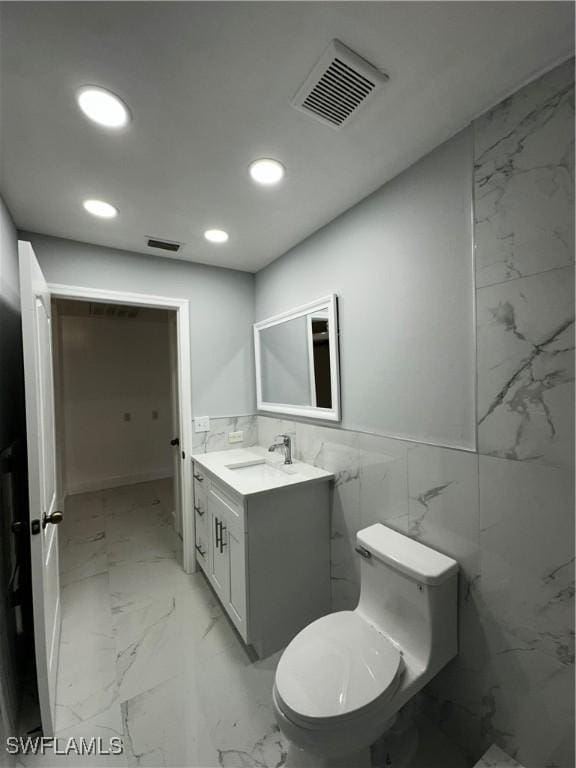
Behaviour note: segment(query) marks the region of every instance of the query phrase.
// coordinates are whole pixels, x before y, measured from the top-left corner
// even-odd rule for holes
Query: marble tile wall
[[[218,417],[210,418],[210,430],[206,432],[195,432],[193,425],[193,452],[201,453],[247,447],[257,444],[256,423],[256,415],[250,415],[246,416]],[[244,438],[242,442],[230,444],[228,440],[228,432],[243,430]]]
[[[257,441],[266,446],[281,431],[292,435],[296,457],[335,472],[332,513],[332,594],[334,611],[354,607],[359,591],[357,559],[353,550],[356,531],[379,520],[456,558],[462,565],[459,598],[460,653],[419,696],[422,709],[461,746],[473,765],[494,742],[527,768],[572,768],[574,764],[573,703],[574,655],[574,374],[574,225],[573,206],[574,92],[573,61],[569,61],[519,91],[475,122],[475,168],[474,183],[476,260],[478,452],[468,452],[306,423],[258,416]]]
[[[530,84],[475,122],[475,187],[478,378],[478,427],[481,577],[474,585],[473,603],[482,635],[476,664],[484,704],[480,732],[485,748],[494,741],[526,766],[574,766],[573,700],[574,648],[574,69],[572,59]]]

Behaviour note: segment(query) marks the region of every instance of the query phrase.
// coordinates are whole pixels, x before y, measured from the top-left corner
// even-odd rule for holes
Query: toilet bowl
[[[363,768],[370,765],[370,747],[388,728],[400,708],[456,654],[457,574],[458,566],[455,561],[381,524],[377,524],[357,533],[358,552],[362,557],[360,602],[355,610],[338,612],[321,618],[304,628],[289,644],[278,663],[273,691],[273,704],[278,725],[291,744],[286,766],[305,768]]]

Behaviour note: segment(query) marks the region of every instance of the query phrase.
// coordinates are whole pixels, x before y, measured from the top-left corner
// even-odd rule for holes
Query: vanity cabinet
[[[329,513],[330,475],[320,481],[292,485],[252,494],[240,494],[195,459],[194,466],[194,499],[197,561],[244,642],[252,646],[261,659],[282,648],[306,625],[330,611],[330,540]]]

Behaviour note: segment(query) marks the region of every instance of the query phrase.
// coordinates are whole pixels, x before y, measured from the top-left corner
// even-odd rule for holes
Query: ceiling
[[[1,145],[0,188],[19,228],[73,239],[163,256],[145,245],[146,235],[184,242],[181,258],[255,272],[391,178],[539,72],[570,56],[574,47],[574,5],[570,2],[497,2],[1,2]],[[391,79],[348,125],[337,132],[290,106],[292,98],[332,38],[340,40],[387,73]],[[133,121],[128,129],[115,134],[88,122],[75,105],[75,91],[84,84],[102,85],[120,95],[132,109]],[[274,189],[256,186],[246,173],[250,160],[264,156],[279,158],[288,169],[284,182]],[[84,198],[102,198],[121,210],[116,220],[94,219],[80,207]],[[229,231],[229,243],[216,246],[203,240],[203,231],[215,226]]]

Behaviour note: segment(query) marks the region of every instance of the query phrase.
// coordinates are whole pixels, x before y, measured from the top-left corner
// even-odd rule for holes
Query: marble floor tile
[[[104,530],[87,537],[66,540],[59,547],[60,563],[60,578],[61,588],[76,581],[107,572],[108,562]],[[66,524],[63,520],[62,527]],[[59,541],[62,542],[62,536]]]
[[[127,613],[118,614],[115,618],[116,670],[118,690],[118,695],[121,701],[131,698],[177,675],[185,647],[182,624],[178,620],[175,596],[168,596]]]
[[[523,768],[519,763],[504,752],[496,745],[492,745],[474,767],[475,768]]]
[[[59,531],[61,548],[69,544],[93,538],[104,533],[105,528],[104,505],[103,500],[95,494],[83,494],[67,497],[65,505],[65,514]]]
[[[185,573],[175,559],[162,558],[139,561],[128,561],[111,565],[109,570],[111,606],[114,614],[145,608],[153,600],[172,596],[190,585],[191,577]]]
[[[171,477],[160,480],[154,481],[154,487],[158,498],[165,512],[172,516],[172,512],[174,511],[174,478]]]
[[[114,634],[116,646],[116,669],[119,700],[131,698],[177,675],[181,669],[184,659],[190,654],[195,654],[203,663],[208,658],[221,653],[231,646],[238,644],[238,638],[202,574],[198,573],[192,576],[187,588],[128,612],[122,612],[114,615]]]
[[[162,683],[154,688],[122,703],[123,730],[127,764],[131,766],[178,768],[185,766],[220,766],[218,753],[213,743],[199,702],[189,678],[180,675]]]
[[[393,731],[388,735],[381,738],[372,748],[372,768],[389,768],[397,765],[403,768],[469,768],[470,764],[446,735],[426,717],[417,713],[413,717],[407,733],[398,734]]]
[[[117,527],[114,534],[107,537],[107,561],[110,567],[123,564],[166,559],[174,560],[177,547],[177,537],[171,525],[160,523],[149,527],[141,526],[137,527],[130,533]]]
[[[108,575],[104,573],[73,582],[62,589],[62,623],[59,665],[56,692],[56,727],[57,731],[93,717],[109,708],[115,698],[116,680],[116,657],[110,608]]]
[[[218,754],[218,765],[234,767],[239,766],[281,766],[286,759],[287,743],[276,724],[271,705],[271,695],[276,667],[280,654],[261,660],[254,660],[244,647],[236,643],[225,647],[224,652],[206,657],[190,657],[189,677],[193,684],[206,719],[210,735]]]

